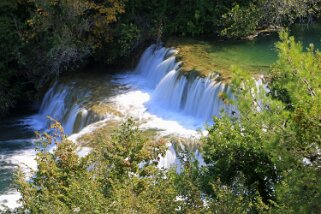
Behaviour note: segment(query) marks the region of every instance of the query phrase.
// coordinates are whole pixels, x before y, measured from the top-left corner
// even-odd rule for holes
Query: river
[[[226,106],[223,101],[218,98],[219,93],[225,92],[232,98],[228,85],[219,81],[214,75],[210,78],[196,78],[190,79],[180,74],[179,70],[180,64],[176,61],[174,49],[163,48],[153,45],[144,52],[135,71],[123,72],[113,75],[90,71],[80,73],[64,78],[52,85],[45,95],[41,104],[36,112],[28,108],[24,108],[13,115],[0,121],[0,204],[13,208],[18,206],[19,195],[14,186],[13,177],[14,172],[18,165],[22,166],[26,171],[29,167],[36,169],[35,156],[35,140],[34,131],[45,131],[49,123],[45,116],[50,116],[61,122],[66,132],[73,141],[82,145],[79,141],[80,136],[84,135],[111,121],[122,121],[128,117],[132,117],[139,122],[142,129],[158,130],[159,136],[176,135],[184,137],[199,136],[198,129],[202,129],[206,123],[211,123],[211,117],[218,114],[222,108],[227,112],[235,111],[232,106]],[[245,63],[260,66],[268,66],[276,61],[277,55],[274,44],[277,40],[277,36],[273,34],[253,41],[215,43],[217,48],[213,50],[213,54],[222,58],[231,64]],[[319,44],[320,27],[302,28],[296,27],[291,31],[306,46],[310,43]],[[175,151],[171,147],[160,164],[166,167],[175,162]],[[79,153],[85,153],[89,150],[84,147]]]

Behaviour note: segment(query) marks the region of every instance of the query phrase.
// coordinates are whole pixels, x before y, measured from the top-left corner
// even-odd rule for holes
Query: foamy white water
[[[10,191],[9,191],[5,194],[4,195],[0,195],[0,213],[1,211],[1,210],[7,207],[11,209],[17,208],[17,207],[21,206],[19,202],[18,202],[21,197],[21,196],[17,191],[13,190],[12,190]]]
[[[3,161],[7,166],[9,170],[13,170],[17,168],[19,165],[29,178],[31,176],[31,172],[32,170],[36,170],[37,167],[36,162],[34,159],[35,155],[35,150],[29,146],[28,148],[23,150],[19,150],[15,152],[12,152],[6,155],[1,155],[1,161]],[[0,212],[3,207],[1,206],[5,206],[8,207],[12,209],[17,207],[20,205],[18,201],[21,197],[20,193],[15,189],[9,189],[8,191],[1,195],[0,193]],[[16,140],[11,140],[10,143],[15,144],[19,144],[28,143],[33,144],[35,140],[31,139],[18,139]],[[9,141],[5,142],[9,144]],[[4,143],[4,141],[1,142]]]

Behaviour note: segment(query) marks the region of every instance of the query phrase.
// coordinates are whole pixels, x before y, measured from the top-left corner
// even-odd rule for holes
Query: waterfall
[[[71,86],[56,82],[47,92],[44,97],[41,104],[40,109],[38,114],[33,116],[28,122],[35,130],[43,130],[47,128],[50,122],[47,118],[48,116],[60,122],[64,129],[65,134],[69,135],[73,133],[79,132],[84,127],[92,123],[104,119],[100,116],[96,115],[92,112],[85,108],[83,104],[86,97],[90,94],[84,90],[75,89]]]
[[[155,45],[152,45],[145,50],[134,72],[131,73],[131,78],[127,76],[123,77],[133,86],[137,85],[137,77],[143,81],[142,87],[148,90],[148,95],[141,94],[141,92],[134,93],[130,96],[125,96],[123,100],[116,100],[111,99],[110,102],[117,105],[121,102],[128,106],[122,106],[117,109],[125,115],[131,115],[127,113],[136,112],[130,106],[140,105],[140,99],[145,99],[144,104],[152,108],[146,107],[146,111],[153,110],[153,107],[158,107],[190,117],[200,126],[206,122],[211,124],[213,115],[218,116],[222,109],[229,111],[230,107],[224,104],[223,100],[219,98],[221,93],[225,93],[230,97],[232,96],[229,89],[228,85],[219,81],[217,76],[205,78],[197,77],[193,77],[193,75],[183,75],[180,71],[181,63],[176,61],[177,50],[170,48],[166,48]],[[104,119],[104,116],[98,115],[86,107],[84,103],[88,97],[91,97],[89,88],[82,88],[76,87],[77,83],[73,82],[68,85],[56,82],[47,92],[44,97],[39,112],[33,119],[33,128],[37,130],[45,130],[48,126],[48,121],[45,117],[49,116],[60,122],[68,135],[74,133],[78,132],[86,126],[94,122]],[[139,115],[132,115],[135,117],[142,117]],[[144,114],[144,109],[140,114]]]
[[[233,107],[226,105],[220,97],[221,93],[225,93],[228,97],[232,98],[231,90],[226,83],[220,82],[218,76],[204,78],[200,77],[194,77],[191,75],[183,75],[180,71],[180,67],[181,63],[176,61],[175,54],[178,52],[173,49],[161,47],[157,47],[156,45],[152,45],[144,52],[136,69],[136,73],[146,80],[146,86],[147,86],[153,89],[150,102],[164,108],[190,116],[199,121],[211,123],[212,119],[212,116],[218,116],[222,109],[230,113]]]
[[[56,119],[56,120],[61,121],[65,111],[66,111],[65,100],[66,97],[68,92],[68,87],[65,87],[56,83],[48,90],[48,91],[43,98],[39,113],[40,115],[45,116],[43,117],[49,116]]]
[[[189,117],[191,125],[201,127],[205,123],[212,123],[212,116],[219,116],[222,109],[230,113],[233,107],[226,105],[220,97],[223,93],[232,98],[229,86],[219,80],[218,75],[205,78],[199,77],[192,74],[185,75],[180,72],[181,63],[176,60],[177,50],[170,48],[166,48],[155,45],[152,45],[145,50],[134,72],[129,75],[120,74],[123,78],[131,87],[140,85],[137,92],[133,91],[123,96],[116,96],[116,98],[111,98],[108,102],[115,104],[118,108],[117,110],[125,115],[131,115],[138,118],[142,118],[146,116],[145,112],[148,111],[155,113],[155,108],[160,108],[173,112],[172,116],[169,120],[177,120],[180,115]],[[42,130],[48,127],[48,123],[43,122],[49,116],[60,122],[68,135],[79,131],[86,126],[94,122],[104,119],[104,116],[98,115],[86,106],[83,102],[93,101],[88,98],[93,96],[90,93],[90,89],[86,87],[79,89],[73,81],[71,84],[55,83],[44,96],[36,122],[33,121],[37,130]],[[161,118],[165,113],[165,119],[168,112],[162,112]],[[109,99],[107,93],[105,98]],[[143,84],[138,84],[139,80]],[[151,120],[146,118],[147,121]]]
[[[73,133],[74,128],[76,119],[78,114],[80,111],[80,109],[78,105],[76,104],[74,105],[73,105],[71,109],[70,109],[66,115],[66,117],[67,119],[63,121],[64,123],[62,125],[66,134],[70,134]]]
[[[136,69],[136,73],[140,74],[146,78],[148,86],[152,88],[155,88],[156,86],[162,79],[167,73],[168,71],[173,70],[177,66],[176,59],[174,55],[177,53],[174,49],[170,49],[162,47],[159,47],[155,45],[151,45],[150,47],[145,50]]]

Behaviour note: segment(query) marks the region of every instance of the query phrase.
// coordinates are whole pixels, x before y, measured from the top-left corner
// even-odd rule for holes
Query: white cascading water
[[[72,105],[68,105],[67,99],[70,94],[70,88],[62,84],[55,83],[47,92],[44,97],[40,108],[39,113],[31,118],[31,123],[33,127],[38,130],[42,130],[48,128],[49,120],[46,118],[49,116],[54,119],[60,122],[64,128],[66,134],[71,134],[73,131],[73,124],[78,113],[80,109],[77,104]]]
[[[72,134],[74,131],[75,122],[77,117],[78,113],[80,113],[80,107],[76,104],[74,104],[71,109],[70,109],[66,115],[66,119],[62,125],[63,125],[65,133],[68,134]]]
[[[82,100],[89,95],[88,93],[78,90],[74,91],[73,88],[64,84],[55,83],[47,92],[44,97],[38,114],[33,116],[27,120],[27,123],[37,130],[43,130],[48,128],[49,123],[48,116],[60,122],[64,129],[65,134],[70,135],[70,134],[78,132],[83,128],[91,123],[95,122],[102,119],[95,115],[89,114],[88,110],[82,107]]]
[[[66,97],[68,93],[68,87],[65,87],[57,83],[55,83],[48,91],[45,95],[42,102],[39,113],[39,115],[45,116],[50,116],[55,119],[61,121],[62,118],[64,114],[64,111],[66,111],[65,100]]]
[[[173,49],[158,47],[152,44],[144,53],[135,71],[144,78],[147,86],[151,87],[153,91],[151,97],[150,103],[190,116],[202,124],[206,122],[211,123],[213,116],[218,116],[222,109],[229,113],[232,109],[232,107],[224,104],[223,100],[219,98],[220,94],[225,93],[228,97],[232,98],[232,95],[228,86],[225,84],[217,80],[219,76],[204,78],[199,77],[189,78],[180,73],[180,62],[176,62],[175,54],[178,53]]]
[[[175,50],[162,47],[162,48],[156,46],[158,45],[151,45],[150,47],[145,50],[136,69],[136,72],[144,77],[147,81],[147,85],[150,87],[154,88],[161,80],[166,74],[168,71],[174,69],[176,65],[176,59],[174,55],[174,54],[178,53]]]

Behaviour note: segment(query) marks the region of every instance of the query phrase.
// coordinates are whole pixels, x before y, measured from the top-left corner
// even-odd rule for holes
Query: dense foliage
[[[218,35],[229,38],[239,38],[254,34],[257,30],[270,29],[296,22],[305,22],[310,23],[319,18],[320,0],[275,0],[271,1],[263,0],[239,0],[235,1],[217,0],[126,0],[56,0],[2,0],[0,4],[0,33],[1,43],[0,66],[0,107],[1,113],[13,106],[17,100],[22,100],[31,96],[30,92],[34,87],[38,89],[51,79],[66,71],[72,71],[89,62],[110,64],[117,63],[120,58],[127,58],[136,51],[147,41],[159,42],[173,35],[214,37]]]
[[[22,210],[28,210],[32,213],[213,213],[321,213],[321,185],[320,181],[321,157],[320,153],[321,139],[321,120],[320,116],[321,102],[321,53],[313,49],[313,45],[305,52],[300,43],[296,43],[293,37],[289,37],[286,32],[281,32],[281,41],[277,45],[279,52],[279,60],[273,67],[271,81],[267,88],[262,85],[258,86],[250,75],[236,68],[232,85],[236,100],[225,100],[232,105],[236,105],[238,110],[233,114],[214,118],[215,124],[207,129],[209,134],[202,138],[201,151],[206,165],[200,166],[190,151],[176,150],[182,165],[178,173],[174,169],[161,169],[157,167],[159,155],[163,155],[166,148],[164,142],[145,138],[131,119],[119,127],[109,139],[98,138],[96,146],[88,156],[82,158],[77,155],[76,146],[65,137],[60,126],[54,123],[52,133],[43,135],[42,142],[37,155],[38,169],[31,181],[26,181],[22,171],[18,175],[19,190],[22,194]],[[52,153],[46,148],[55,142],[56,148]]]
[[[21,201],[23,206],[12,212],[51,213],[184,213],[197,213],[201,212],[210,213],[215,209],[218,213],[231,211],[235,213],[245,212],[251,202],[233,194],[231,189],[223,188],[219,180],[212,183],[210,188],[215,195],[215,198],[202,192],[202,172],[193,157],[185,153],[180,155],[185,162],[182,173],[177,174],[175,168],[166,170],[157,167],[160,156],[164,154],[166,148],[163,141],[151,141],[145,138],[131,119],[119,126],[121,127],[112,134],[110,140],[97,141],[97,146],[88,156],[80,158],[77,154],[76,145],[67,139],[59,123],[53,122],[50,133],[41,135],[37,156],[38,169],[32,178],[32,182],[26,180],[22,170],[17,174],[19,189],[22,195]],[[53,152],[49,152],[54,143],[56,147]],[[230,207],[230,203],[235,203],[236,207]],[[208,205],[205,205],[203,200],[206,200]]]
[[[221,35],[231,38],[245,37],[249,35],[254,34],[258,31],[263,30],[271,30],[276,29],[282,26],[289,26],[295,22],[310,23],[319,18],[320,14],[321,0],[275,0],[271,1],[263,0],[257,0],[255,1],[246,1],[238,3],[232,5],[232,8],[222,15],[222,20],[223,28],[221,31]]]
[[[0,63],[0,116],[9,108],[14,106],[17,99],[23,96],[28,96],[28,92],[29,86],[27,82],[28,80],[22,70],[19,61],[19,50],[22,44],[20,34],[24,27],[23,23],[28,16],[24,8],[29,6],[28,4],[24,4],[19,1],[4,0],[0,2]]]
[[[234,92],[237,98],[238,113],[233,117],[224,116],[215,120],[215,125],[209,129],[210,135],[205,138],[204,159],[208,163],[209,173],[214,177],[219,177],[227,186],[242,186],[240,193],[255,196],[255,191],[260,195],[264,203],[273,205],[270,209],[274,212],[289,213],[317,213],[321,211],[320,202],[320,182],[317,178],[320,174],[320,166],[321,125],[320,115],[321,75],[320,71],[321,65],[320,51],[314,51],[313,45],[305,52],[301,44],[295,42],[293,37],[289,37],[286,32],[281,32],[282,41],[277,44],[279,51],[279,60],[273,67],[271,81],[267,89],[256,86],[253,79],[247,74],[236,69],[233,81]]]

